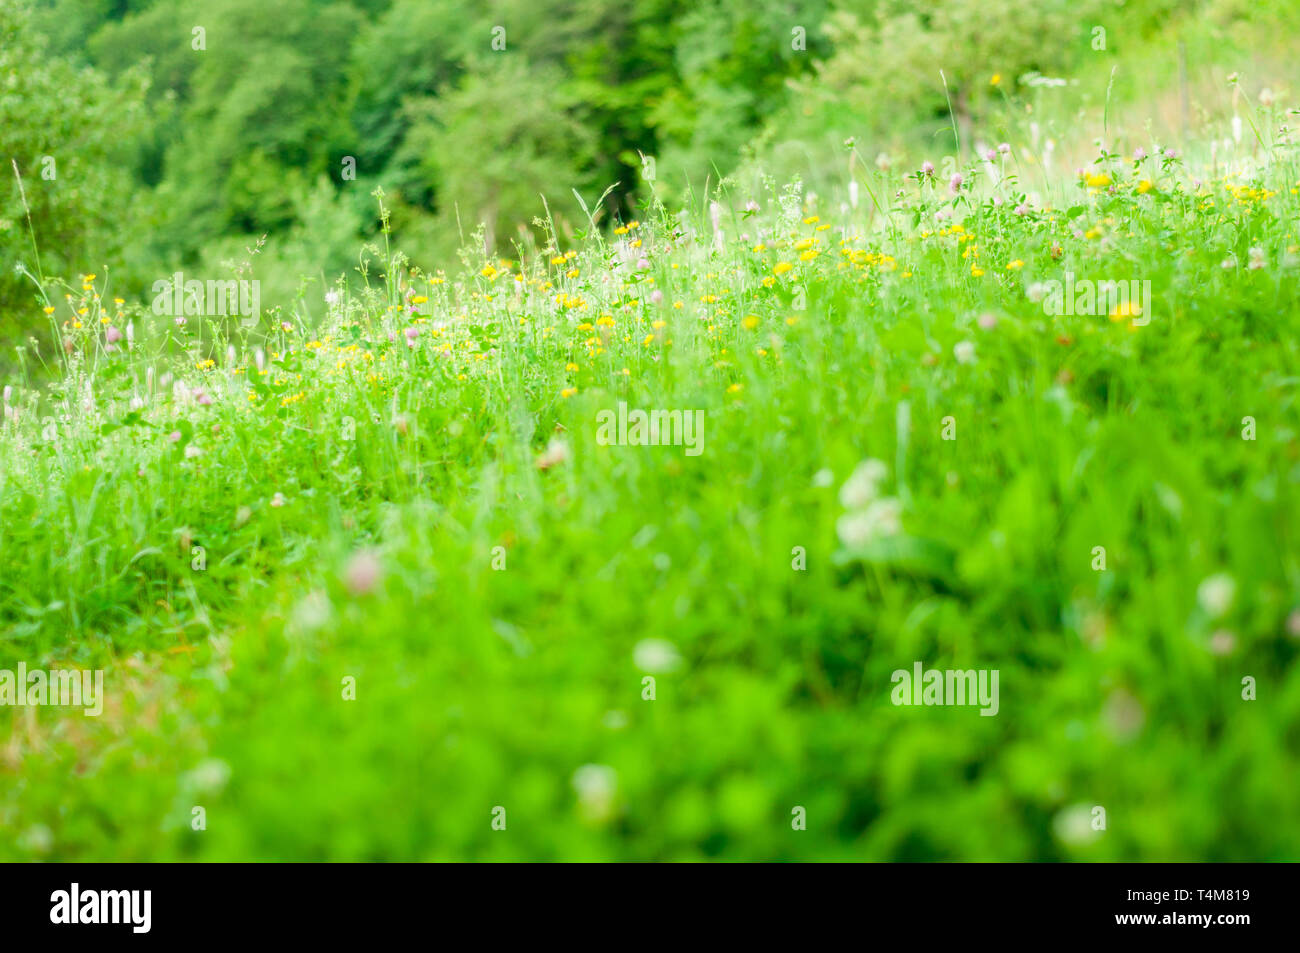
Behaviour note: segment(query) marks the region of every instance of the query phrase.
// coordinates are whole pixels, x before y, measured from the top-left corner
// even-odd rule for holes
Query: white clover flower
[[[638,669],[651,674],[657,674],[669,672],[677,668],[682,660],[674,644],[662,639],[652,638],[642,640],[635,645],[633,652],[634,663]]]
[[[1068,846],[1080,846],[1095,842],[1100,836],[1100,832],[1093,827],[1092,806],[1080,803],[1062,809],[1054,818],[1052,824],[1053,830],[1058,839]]]
[[[847,513],[838,520],[836,525],[837,533],[842,544],[850,548],[859,548],[879,538],[894,536],[901,532],[901,502],[894,498],[884,498],[873,502],[864,509]]]
[[[882,461],[875,459],[868,459],[860,463],[842,487],[839,496],[841,504],[847,509],[860,509],[868,505],[877,497],[879,484],[884,480],[887,474],[887,468]]]
[[[1235,599],[1236,585],[1232,577],[1224,572],[1210,576],[1202,581],[1197,590],[1197,599],[1202,609],[1212,618],[1219,618],[1229,611]]]
[[[599,821],[608,818],[612,811],[617,788],[617,774],[614,769],[606,765],[596,764],[584,764],[574,772],[571,783],[578,796],[580,811],[590,820]]]
[[[954,356],[958,363],[965,364],[973,364],[975,361],[975,346],[974,342],[968,341],[962,341],[955,345],[953,350]]]

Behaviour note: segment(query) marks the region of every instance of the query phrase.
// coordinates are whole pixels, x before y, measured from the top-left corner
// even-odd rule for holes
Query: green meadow
[[[431,255],[390,182],[366,182],[351,261],[280,297],[268,277],[257,314],[240,314],[239,282],[259,280],[259,255],[225,273],[178,254],[128,280],[93,254],[58,272],[44,270],[39,162],[14,180],[9,208],[22,289],[2,319],[21,330],[5,354],[0,471],[0,859],[11,861],[707,861],[1285,861],[1300,858],[1300,171],[1288,102],[1252,77],[1205,64],[1184,131],[1139,119],[1150,102],[1111,76],[1144,69],[1158,32],[1101,67],[1073,61],[1063,96],[985,58],[965,64],[969,94],[947,101],[936,63],[925,88],[944,104],[938,121],[904,96],[890,108],[927,119],[926,132],[860,133],[798,103],[845,95],[830,68],[799,74],[789,114],[824,126],[804,170],[788,149],[751,147],[730,171],[671,185],[671,161],[618,203],[563,180],[528,212],[526,242],[465,221],[458,251]],[[97,715],[10,678],[24,670],[103,672]],[[916,671],[963,672],[997,699],[953,699],[952,684],[910,683]],[[200,283],[173,295],[174,273]]]

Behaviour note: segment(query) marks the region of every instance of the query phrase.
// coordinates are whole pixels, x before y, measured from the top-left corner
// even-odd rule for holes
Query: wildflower
[[[1249,248],[1249,257],[1248,266],[1249,270],[1256,270],[1263,269],[1267,265],[1264,249],[1257,246]]]
[[[579,808],[584,818],[591,822],[603,822],[612,815],[617,786],[617,775],[613,768],[598,764],[584,764],[575,771],[571,782],[578,796]]]
[[[990,81],[990,85],[996,87],[1000,85],[1002,77],[1000,73],[996,73],[992,75]]]
[[[662,303],[664,296],[661,290],[655,288],[650,295],[650,299],[652,303],[657,305]]]
[[[575,395],[579,390],[575,387],[569,387],[563,389],[560,394],[561,398],[567,399]]]
[[[794,266],[790,263],[782,261],[776,264],[773,269],[773,273],[778,276],[782,275],[792,270]]]
[[[927,177],[932,177],[935,170],[933,163],[928,160],[922,162],[920,169],[921,174]]]
[[[1093,826],[1092,805],[1080,803],[1063,809],[1057,813],[1052,822],[1052,828],[1057,838],[1065,844],[1071,846],[1084,846],[1097,840],[1102,835]]]
[[[975,361],[975,346],[973,342],[969,341],[962,341],[954,346],[954,356],[958,363],[965,364],[973,364]]]
[[[1112,177],[1107,173],[1103,172],[1101,173],[1087,173],[1085,177],[1086,185],[1091,188],[1101,188],[1112,184]]]
[[[1145,179],[1140,181],[1137,187],[1138,194],[1146,194],[1154,189],[1155,187],[1154,183],[1149,179]]]
[[[1142,309],[1138,304],[1126,301],[1116,305],[1111,311],[1109,315],[1110,322],[1118,323],[1128,318],[1139,316],[1142,314]]]
[[[667,673],[677,668],[681,662],[676,646],[664,639],[651,638],[642,640],[636,644],[633,650],[633,662],[639,670],[653,674]]]
[[[860,547],[878,538],[896,536],[901,532],[901,502],[895,498],[884,498],[873,502],[864,509],[844,514],[836,523],[837,534],[844,545],[851,548]]]
[[[1197,590],[1198,603],[1208,616],[1216,619],[1222,617],[1230,610],[1236,596],[1236,584],[1232,577],[1225,573],[1218,573],[1203,580]]]
[[[866,459],[858,465],[842,487],[839,496],[841,504],[847,509],[860,509],[868,505],[877,498],[879,485],[887,476],[887,466],[879,459]]]
[[[954,195],[959,194],[964,181],[962,175],[959,173],[954,173],[951,177],[949,183],[949,189]]]
[[[1220,629],[1212,633],[1209,643],[1209,649],[1212,654],[1219,656],[1226,656],[1232,653],[1236,646],[1236,637],[1231,631]]]
[[[1029,206],[1023,203],[1016,206],[1013,211],[1017,216],[1023,216],[1029,213]]]
[[[1144,160],[1147,154],[1144,148],[1139,147],[1134,150],[1133,157],[1133,161],[1140,162]]]
[[[1009,155],[1011,150],[1009,143],[1004,142],[999,144],[998,148],[998,152],[1003,155]]]
[[[287,501],[281,492],[277,491],[270,501],[270,505],[274,508],[280,508],[284,506]]]
[[[352,556],[344,570],[343,579],[348,590],[354,596],[363,596],[374,590],[382,576],[382,564],[374,552],[368,549],[359,551]]]
[[[106,328],[105,337],[107,343],[114,344],[122,339],[122,332],[114,326],[110,325]]]
[[[980,315],[977,320],[978,326],[983,330],[990,331],[997,327],[997,318],[994,314],[986,312]]]

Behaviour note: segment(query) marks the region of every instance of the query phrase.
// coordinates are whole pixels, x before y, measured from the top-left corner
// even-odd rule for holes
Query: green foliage
[[[15,1],[0,4],[0,148],[5,184],[0,201],[0,256],[8,263],[0,276],[0,313],[18,315],[0,325],[0,336],[6,337],[41,325],[38,288],[14,267],[19,265],[33,275],[68,277],[91,261],[101,264],[119,258],[131,239],[138,207],[133,201],[127,144],[141,123],[145,83],[139,72],[130,71],[112,83],[96,70],[80,68],[62,57],[50,55],[42,38],[32,30],[30,6]]]

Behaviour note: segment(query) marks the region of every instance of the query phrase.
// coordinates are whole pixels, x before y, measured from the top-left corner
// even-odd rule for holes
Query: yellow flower
[[[985,273],[985,271],[977,266],[972,266],[971,271],[972,276],[977,278],[982,277]]]
[[[48,306],[43,309],[45,314],[50,314],[54,313],[55,309],[53,306]]]
[[[578,392],[576,387],[569,387],[571,388],[566,388],[561,391],[561,397],[566,399],[574,395]]]
[[[411,299],[412,303],[416,305],[426,303],[428,300],[427,296],[422,295],[418,295]]]
[[[1130,317],[1140,316],[1142,312],[1140,305],[1130,302],[1124,302],[1119,304],[1110,312],[1109,319],[1114,323],[1118,323]]]
[[[1090,173],[1086,174],[1085,179],[1087,186],[1091,188],[1101,188],[1112,184],[1112,179],[1109,173]]]
[[[748,330],[753,330],[759,325],[760,321],[757,315],[749,314],[742,321],[743,326]]]
[[[1024,267],[1024,261],[1017,259],[1010,262],[1006,265],[1006,270],[1018,270]]]
[[[778,276],[782,275],[792,270],[794,266],[790,263],[782,261],[776,264],[773,269],[774,274]]]
[[[490,280],[496,277],[499,272],[491,263],[487,263],[481,271],[480,274]]]
[[[1000,85],[1002,77],[1000,73],[996,73],[992,75],[990,81],[990,85],[995,87]]]
[[[1150,180],[1142,180],[1137,187],[1138,194],[1145,194],[1155,189],[1154,183]]]
[[[814,215],[806,218],[803,220],[804,224],[815,224],[820,221],[819,216]]]

